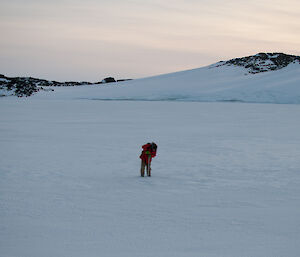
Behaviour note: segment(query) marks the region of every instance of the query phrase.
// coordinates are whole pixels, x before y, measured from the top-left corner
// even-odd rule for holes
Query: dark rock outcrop
[[[106,78],[105,78],[100,82],[105,83],[113,83],[117,81],[112,77],[108,77]]]
[[[255,55],[239,58],[232,59],[228,61],[219,63],[219,66],[228,65],[240,66],[245,67],[248,71],[249,73],[253,74],[275,70],[278,70],[285,67],[291,63],[300,63],[300,56],[290,55],[289,55],[282,53],[259,53]]]

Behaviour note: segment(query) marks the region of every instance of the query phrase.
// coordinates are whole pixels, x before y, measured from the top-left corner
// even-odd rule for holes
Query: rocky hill
[[[250,56],[239,58],[232,59],[227,61],[222,61],[218,63],[215,67],[218,66],[226,65],[241,66],[247,69],[249,74],[253,74],[270,71],[277,70],[278,70],[285,67],[291,63],[300,63],[300,56],[290,55],[282,53],[258,53],[258,54]]]

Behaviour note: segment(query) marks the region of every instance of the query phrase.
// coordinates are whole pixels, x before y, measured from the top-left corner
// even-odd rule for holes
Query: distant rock
[[[224,61],[217,63],[218,64],[215,66],[231,65],[237,66],[241,66],[246,68],[250,74],[254,74],[264,72],[275,70],[278,70],[285,67],[291,63],[300,63],[300,56],[290,55],[289,55],[282,53],[258,53],[258,54],[250,56],[239,58],[232,59],[228,61]]]
[[[117,81],[112,77],[106,77],[108,78],[105,78],[100,82],[105,83],[112,83]]]
[[[73,86],[90,85],[94,83],[89,82],[72,82],[74,81],[64,82],[50,81],[42,79],[35,78],[29,77],[7,77],[1,74],[0,75],[0,95],[2,96],[15,95],[19,97],[28,96],[29,96],[41,90],[44,91],[55,91],[52,89],[48,87],[67,86]]]
[[[120,82],[132,80],[133,79],[121,79],[117,80],[117,82]]]

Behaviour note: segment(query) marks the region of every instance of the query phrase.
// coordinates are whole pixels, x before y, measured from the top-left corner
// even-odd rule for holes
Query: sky
[[[52,80],[65,81],[69,80],[97,82],[110,75],[117,79],[128,78],[138,78],[201,67],[223,60],[251,55],[261,52],[283,52],[289,54],[300,55],[300,0],[141,0],[0,0],[0,73],[9,76],[29,76]]]

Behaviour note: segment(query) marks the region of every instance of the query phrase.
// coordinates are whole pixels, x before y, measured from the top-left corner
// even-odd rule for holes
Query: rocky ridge
[[[264,72],[272,71],[281,69],[292,63],[299,63],[300,65],[300,56],[290,55],[282,53],[258,53],[258,54],[250,56],[248,56],[240,58],[236,58],[226,61],[222,61],[213,66],[213,67],[217,67],[225,65],[232,66],[239,66],[243,67],[247,69],[248,73],[253,74]]]
[[[84,82],[79,82],[71,81],[65,82],[51,81],[30,77],[7,77],[1,74],[0,75],[0,96],[15,95],[19,97],[29,96],[39,91],[54,91],[53,87],[70,86],[78,86],[98,84],[103,84],[107,83],[124,81],[128,79],[116,80],[111,77],[105,78],[100,82],[96,82],[92,83],[83,81]]]

